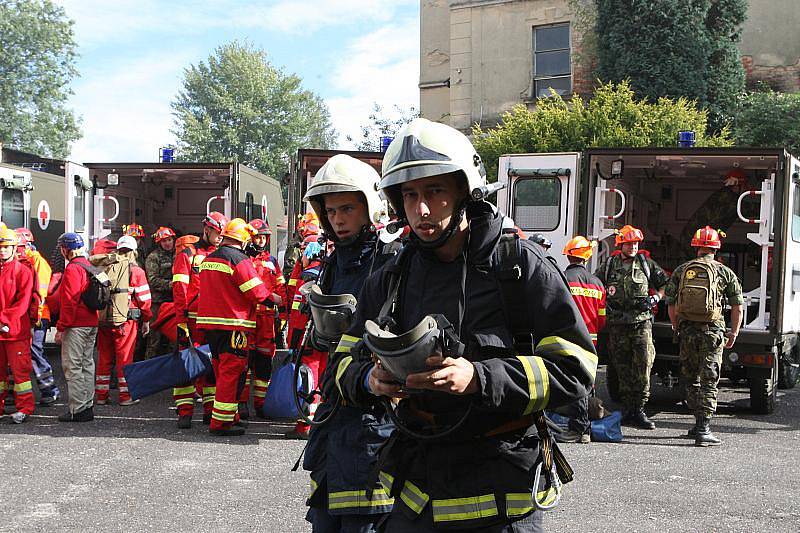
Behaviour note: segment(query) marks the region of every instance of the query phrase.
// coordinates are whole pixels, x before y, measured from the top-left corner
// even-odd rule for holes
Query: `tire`
[[[610,399],[611,398],[614,402],[620,403],[619,382],[618,375],[612,363],[609,361],[606,368],[606,383]]]
[[[770,378],[750,378],[750,397],[751,409],[758,414],[769,414],[774,413],[777,395],[777,386],[778,362],[776,361],[773,367]]]
[[[781,360],[779,370],[778,387],[782,389],[792,389],[797,383],[800,378],[800,351],[796,347],[792,351],[787,360]]]

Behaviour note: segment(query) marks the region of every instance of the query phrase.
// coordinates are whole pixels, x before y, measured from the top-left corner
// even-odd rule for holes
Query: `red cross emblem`
[[[50,208],[48,203],[43,199],[39,204],[37,209],[38,217],[38,221],[39,225],[42,230],[46,230],[49,225],[50,217]]]

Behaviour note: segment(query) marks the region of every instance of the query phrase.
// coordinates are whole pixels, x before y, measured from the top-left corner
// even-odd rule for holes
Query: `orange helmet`
[[[184,235],[184,236],[177,238],[175,242],[175,253],[178,254],[183,250],[188,247],[194,248],[193,245],[198,242],[199,242],[200,238],[195,235]]]
[[[137,238],[141,238],[145,237],[145,232],[142,226],[136,223],[133,223],[129,225],[123,225],[123,234]]]
[[[241,218],[235,218],[229,222],[221,233],[222,237],[235,240],[243,244],[249,241],[251,237],[257,234],[257,230]]]
[[[18,236],[18,246],[26,246],[34,242],[34,237],[32,233],[28,228],[21,227],[14,230]]]
[[[272,233],[269,225],[264,219],[257,218],[250,221],[249,224],[256,230],[258,235],[271,235]]]
[[[564,255],[576,257],[585,260],[587,260],[592,256],[593,250],[597,243],[593,241],[591,242],[585,237],[579,235],[572,238],[565,246],[562,252]]]
[[[165,239],[170,238],[170,237],[175,238],[176,234],[171,228],[162,226],[158,228],[158,230],[153,234],[153,238],[156,243],[158,243]]]
[[[615,240],[615,244],[618,246],[624,243],[642,242],[645,239],[641,230],[630,225],[624,225],[617,233]]]
[[[717,249],[721,248],[721,241],[720,237],[725,237],[724,232],[715,230],[709,226],[704,226],[706,227],[697,230],[691,242],[691,246],[700,248],[701,247]]]
[[[220,232],[224,231],[229,222],[229,220],[224,214],[214,211],[205,216],[203,220],[203,225],[211,228],[216,230]]]

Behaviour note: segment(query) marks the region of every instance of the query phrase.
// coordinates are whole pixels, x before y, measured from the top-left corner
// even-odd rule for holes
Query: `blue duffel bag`
[[[274,419],[286,418],[295,419],[299,416],[294,396],[296,391],[309,392],[314,388],[313,379],[310,370],[306,365],[301,364],[299,375],[296,382],[294,378],[295,368],[293,361],[293,351],[278,349],[273,359],[273,369],[269,386],[266,392],[263,410],[264,417]],[[306,415],[308,414],[308,404],[301,399],[301,405]]]
[[[123,366],[123,371],[132,399],[139,399],[178,386],[190,383],[200,376],[213,372],[211,360],[211,351],[208,345],[197,347],[190,345],[190,347],[173,353]]]
[[[613,411],[610,415],[598,420],[591,421],[591,440],[597,442],[621,442],[623,438],[621,427],[622,411]]]

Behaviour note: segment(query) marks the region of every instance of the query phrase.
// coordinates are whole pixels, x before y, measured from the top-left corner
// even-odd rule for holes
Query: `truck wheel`
[[[609,361],[606,367],[606,383],[609,395],[611,399],[615,402],[619,403],[620,399],[619,390],[619,382],[618,375],[612,363]]]
[[[774,412],[777,394],[777,386],[778,362],[776,361],[772,369],[770,378],[750,378],[750,401],[752,410],[758,414],[770,414]]]
[[[798,381],[800,377],[800,349],[796,346],[792,351],[788,358],[780,361],[778,386],[782,389],[792,389]]]

